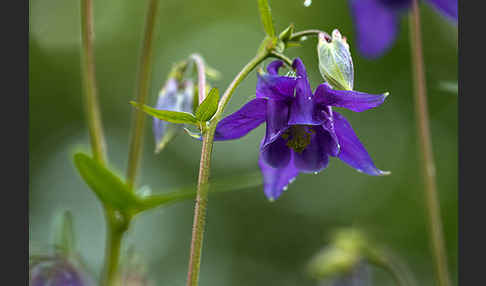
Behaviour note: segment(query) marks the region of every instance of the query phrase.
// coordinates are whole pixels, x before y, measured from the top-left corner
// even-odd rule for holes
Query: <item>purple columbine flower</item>
[[[271,200],[277,199],[286,187],[300,172],[309,173],[318,173],[328,165],[329,156],[337,157],[359,171],[371,175],[383,175],[389,173],[377,169],[347,120],[340,114],[332,109],[333,106],[342,107],[359,112],[378,106],[384,101],[386,94],[374,95],[354,91],[334,90],[326,83],[319,85],[313,94],[309,84],[305,68],[301,60],[297,58],[292,63],[297,76],[282,76],[277,73],[284,62],[275,60],[267,68],[268,73],[259,74],[256,90],[256,98],[247,103],[239,110],[220,121],[215,132],[215,140],[229,140],[241,138],[264,122],[266,122],[266,134],[260,145],[259,165],[264,177],[264,193]]]
[[[350,0],[351,11],[354,19],[357,34],[358,44],[358,48],[363,55],[369,58],[375,58],[379,56],[392,46],[396,38],[398,32],[400,17],[401,14],[411,8],[412,0]],[[457,24],[458,16],[457,0],[427,0],[427,2],[443,15]]]

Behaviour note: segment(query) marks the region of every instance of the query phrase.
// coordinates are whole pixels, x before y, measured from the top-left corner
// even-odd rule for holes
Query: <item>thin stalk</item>
[[[238,74],[231,83],[224,93],[219,104],[218,109],[209,126],[203,135],[203,143],[202,147],[200,165],[194,216],[190,254],[187,281],[187,286],[194,286],[198,285],[200,269],[201,257],[204,233],[205,221],[208,197],[210,166],[215,129],[225,107],[236,88],[251,71],[269,55],[269,51],[265,50],[258,53],[256,57],[251,60]]]
[[[151,75],[153,49],[152,48],[154,35],[156,17],[158,9],[159,0],[149,0],[147,15],[146,20],[144,38],[139,68],[137,88],[137,96],[136,101],[140,104],[145,104],[149,91]],[[127,184],[132,190],[135,185],[135,181],[138,171],[139,163],[143,145],[145,121],[145,113],[140,109],[135,109],[135,114],[132,120],[132,124],[129,155],[128,159],[127,178]]]
[[[302,37],[311,36],[317,36],[321,33],[325,35],[327,38],[331,39],[331,37],[325,32],[320,30],[314,29],[309,29],[311,30],[306,30],[294,33],[293,33],[289,39],[289,41],[299,41]]]
[[[286,56],[284,54],[280,53],[273,51],[275,52],[271,52],[270,56],[281,60],[285,62],[289,67],[292,67],[292,60]]]
[[[420,149],[420,154],[423,165],[423,173],[425,184],[425,190],[426,206],[428,217],[428,224],[430,233],[430,237],[436,269],[437,278],[440,286],[449,286],[450,284],[444,241],[440,211],[440,206],[437,193],[436,174],[431,139],[427,106],[426,87],[420,25],[420,16],[418,4],[418,0],[413,0],[412,10],[410,16],[410,39],[412,54],[412,58],[414,82],[414,94],[416,122]]]
[[[196,63],[198,76],[198,95],[199,103],[200,105],[203,101],[206,95],[206,74],[204,61],[201,56],[197,54],[194,54],[190,56],[194,61]]]
[[[81,32],[82,40],[81,59],[82,75],[83,79],[85,111],[87,115],[88,126],[92,151],[94,159],[103,164],[105,160],[105,150],[106,148],[97,95],[97,91],[95,75],[94,50],[93,47],[94,32],[93,17],[93,7],[92,0],[81,0]]]
[[[120,252],[122,239],[125,232],[128,228],[129,219],[124,217],[122,221],[114,215],[116,214],[111,210],[105,209],[105,217],[107,224],[107,232],[105,253],[105,257],[104,268],[102,276],[102,281],[101,285],[106,286],[112,286],[117,285],[117,273],[119,262]]]
[[[375,251],[372,256],[373,256],[371,261],[376,265],[382,268],[388,272],[391,276],[397,286],[414,286],[415,282],[411,274],[405,266],[400,262],[398,258],[391,254],[387,252],[382,251],[378,252]]]

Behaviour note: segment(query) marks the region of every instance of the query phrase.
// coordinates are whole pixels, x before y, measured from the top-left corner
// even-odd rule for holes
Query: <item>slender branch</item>
[[[269,51],[265,50],[263,52],[259,52],[256,57],[251,60],[238,74],[226,90],[222,97],[215,115],[208,128],[203,135],[203,143],[202,147],[196,200],[192,234],[192,238],[188,271],[187,282],[187,286],[194,286],[198,285],[203,239],[204,235],[205,219],[208,200],[209,177],[211,156],[215,130],[218,122],[226,105],[229,101],[236,88],[251,71],[269,55]]]
[[[149,0],[142,51],[139,69],[137,89],[137,96],[136,101],[140,104],[145,104],[149,91],[152,67],[153,43],[155,24],[159,0]],[[139,165],[140,158],[142,151],[144,135],[145,119],[146,117],[144,112],[139,109],[135,109],[135,114],[133,118],[132,124],[127,173],[127,184],[132,190],[134,187]]]
[[[198,95],[199,103],[200,105],[203,101],[206,95],[206,74],[204,61],[200,55],[198,54],[195,54],[191,55],[191,59],[193,59],[196,64],[198,72]]]
[[[450,284],[443,234],[442,225],[440,214],[440,206],[437,193],[435,166],[432,147],[427,106],[426,87],[424,68],[424,64],[420,26],[420,17],[419,13],[418,0],[413,0],[412,11],[410,17],[410,39],[412,55],[415,95],[414,99],[415,103],[415,111],[421,158],[423,165],[423,174],[425,182],[425,194],[431,243],[436,267],[437,277],[440,286],[449,286]]]
[[[92,0],[81,0],[81,31],[82,39],[81,60],[83,83],[84,90],[83,92],[84,96],[85,110],[87,117],[91,146],[94,159],[103,164],[105,160],[105,149],[106,149],[97,95],[96,81],[95,76],[95,69],[93,43],[94,37],[93,12],[93,7]]]

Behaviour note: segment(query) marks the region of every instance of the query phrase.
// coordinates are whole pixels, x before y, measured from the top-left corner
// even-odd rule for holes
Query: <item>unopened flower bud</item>
[[[34,286],[94,286],[94,280],[78,265],[70,261],[66,258],[58,256],[53,257],[46,257],[31,263],[29,272],[30,280],[29,285]]]
[[[324,79],[330,84],[332,88],[340,90],[353,90],[354,72],[353,64],[348,44],[346,40],[337,29],[333,30],[331,38],[323,33],[319,33],[319,39],[317,47],[319,62],[319,70]]]
[[[169,77],[169,78],[159,93],[158,99],[155,108],[157,109],[193,113],[194,89],[194,84],[192,80],[179,80],[174,77]],[[161,151],[166,144],[175,136],[177,132],[181,130],[183,126],[163,121],[154,117],[153,122],[153,130],[156,146],[155,152],[157,153]]]
[[[344,229],[337,232],[334,236],[330,244],[316,255],[311,261],[308,269],[311,276],[318,279],[322,279],[339,276],[349,273],[363,260],[363,251],[366,242],[363,237],[358,231],[351,229]]]

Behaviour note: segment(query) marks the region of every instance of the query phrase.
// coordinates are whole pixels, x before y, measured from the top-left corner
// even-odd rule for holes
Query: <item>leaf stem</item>
[[[93,9],[93,5],[92,0],[81,0],[81,34],[82,38],[81,61],[82,75],[83,79],[85,111],[87,115],[88,126],[92,151],[94,159],[103,164],[106,160],[105,155],[106,148],[98,101],[97,98],[97,91],[95,75],[95,68],[93,42],[94,38]]]
[[[146,103],[149,91],[152,67],[153,43],[156,17],[158,9],[159,0],[149,0],[145,28],[144,38],[141,56],[138,76],[137,93],[136,102],[142,105]],[[143,145],[145,121],[145,115],[143,111],[139,109],[136,109],[132,120],[132,124],[129,155],[128,159],[127,178],[127,184],[132,191],[135,185],[135,181],[139,167],[139,163]]]
[[[195,206],[191,245],[187,281],[187,286],[194,286],[198,285],[204,232],[206,212],[208,200],[210,166],[212,151],[215,129],[225,107],[236,88],[251,71],[266,58],[268,57],[270,52],[266,49],[258,53],[237,75],[228,87],[222,97],[215,115],[208,128],[203,133],[203,141],[201,155],[196,201]]]
[[[420,154],[423,165],[422,169],[425,182],[425,194],[428,218],[428,223],[436,270],[437,278],[440,286],[449,286],[450,284],[444,241],[440,211],[440,204],[438,199],[436,181],[435,166],[432,147],[427,105],[426,88],[420,26],[420,17],[418,4],[418,0],[413,0],[412,9],[409,22],[410,39],[412,54],[412,59],[414,82],[414,90],[415,112],[420,150]]]

